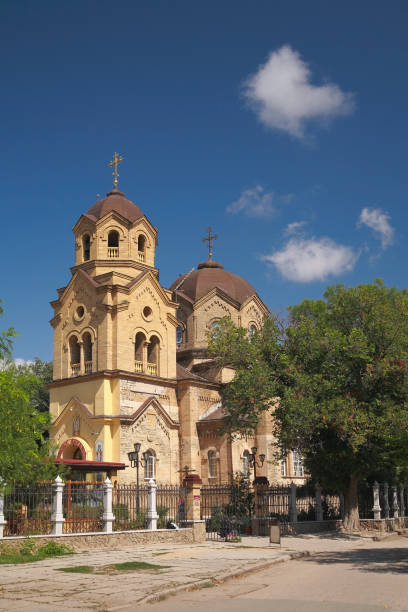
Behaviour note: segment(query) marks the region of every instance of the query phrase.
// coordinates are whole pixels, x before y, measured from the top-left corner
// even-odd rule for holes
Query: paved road
[[[319,540],[309,541],[308,548],[315,551],[311,557],[275,565],[266,570],[228,581],[219,586],[181,594],[149,606],[150,612],[180,612],[180,608],[198,612],[321,612],[367,612],[408,610],[408,539],[400,535],[380,542],[349,542],[348,546],[331,546],[332,550],[319,553]],[[320,542],[320,548],[328,547],[326,543]]]

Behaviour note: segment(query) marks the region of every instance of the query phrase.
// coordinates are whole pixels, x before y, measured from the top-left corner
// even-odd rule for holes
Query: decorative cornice
[[[51,388],[63,386],[71,384],[76,384],[79,382],[84,382],[101,378],[126,378],[134,380],[137,380],[151,384],[158,383],[164,386],[176,387],[177,383],[176,379],[165,378],[139,373],[116,369],[117,370],[101,370],[97,372],[55,380],[48,384],[47,387]]]

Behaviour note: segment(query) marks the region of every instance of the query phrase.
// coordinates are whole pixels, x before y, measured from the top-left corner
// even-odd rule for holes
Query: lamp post
[[[265,454],[261,453],[259,456],[260,464],[257,462],[256,457],[257,451],[257,447],[252,447],[251,450],[251,454],[248,455],[250,465],[254,470],[254,480],[256,480],[256,467],[260,468],[263,466],[265,459]]]
[[[128,452],[128,457],[132,467],[136,467],[136,511],[138,515],[140,510],[139,487],[139,454],[141,446],[141,443],[136,442],[134,445],[134,451]]]

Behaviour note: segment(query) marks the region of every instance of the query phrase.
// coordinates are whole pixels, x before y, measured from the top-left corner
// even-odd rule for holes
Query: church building
[[[51,437],[57,446],[57,459],[89,479],[92,473],[103,479],[106,474],[122,483],[135,482],[135,470],[129,466],[128,454],[139,442],[143,478],[155,477],[158,483],[179,484],[185,467],[202,478],[204,484],[228,483],[237,471],[248,475],[250,449],[256,446],[258,455],[266,458],[256,474],[275,482],[304,476],[301,462],[294,452],[281,466],[273,460],[273,441],[270,424],[271,415],[265,414],[255,438],[231,442],[218,434],[223,413],[220,397],[220,385],[231,380],[233,372],[227,368],[219,368],[207,355],[207,335],[221,317],[228,316],[251,334],[261,326],[269,311],[250,283],[213,260],[209,230],[209,258],[175,280],[169,289],[161,286],[155,262],[158,231],[140,208],[119,191],[117,183],[117,164],[120,160],[115,153],[114,162],[114,188],[82,215],[74,226],[75,264],[71,269],[72,277],[66,286],[57,290],[58,298],[51,303],[55,313],[50,323],[54,329],[54,374],[50,387]]]

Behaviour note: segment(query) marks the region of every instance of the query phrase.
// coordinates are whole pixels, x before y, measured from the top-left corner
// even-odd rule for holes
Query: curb
[[[210,586],[216,586],[223,583],[227,580],[245,576],[258,571],[266,569],[273,565],[295,559],[307,557],[312,554],[308,551],[303,552],[285,553],[274,559],[253,566],[249,568],[225,573],[218,576],[167,589],[166,589],[137,601],[137,605],[142,604],[153,603],[161,600],[181,592],[186,592],[192,590],[198,590]],[[115,608],[117,611],[119,608]]]

